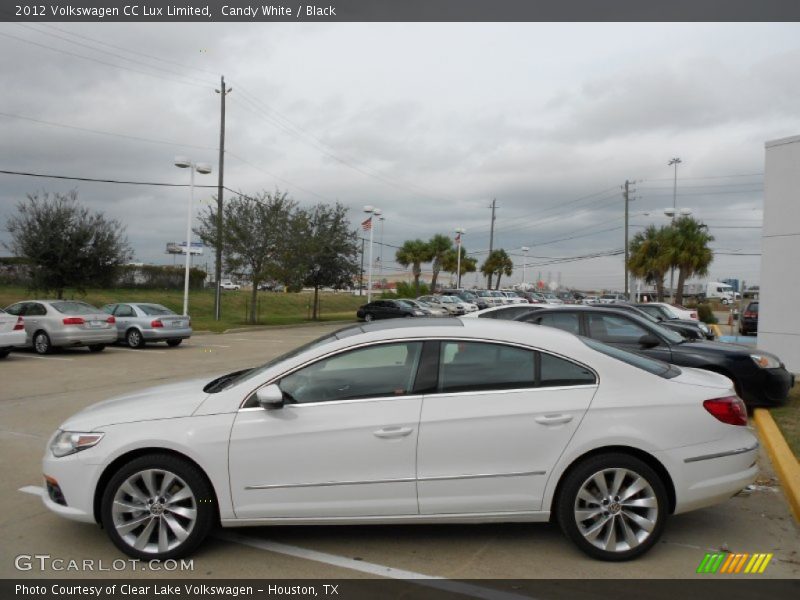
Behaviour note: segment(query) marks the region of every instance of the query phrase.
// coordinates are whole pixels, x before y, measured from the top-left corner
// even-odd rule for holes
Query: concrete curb
[[[766,449],[781,482],[783,491],[788,501],[795,520],[800,524],[800,463],[792,452],[768,410],[760,408],[754,410],[754,420],[762,442]]]

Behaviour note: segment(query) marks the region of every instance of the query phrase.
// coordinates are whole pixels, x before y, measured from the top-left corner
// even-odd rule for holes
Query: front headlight
[[[412,313],[416,316],[423,316],[425,313],[421,311],[417,310],[416,310]]]
[[[708,333],[709,331],[709,329],[707,325],[703,322],[699,322],[698,325],[699,329],[704,333]]]
[[[761,368],[776,368],[780,367],[780,362],[775,358],[771,356],[764,354],[751,354],[750,356],[757,366]]]
[[[53,440],[50,445],[50,449],[55,457],[62,457],[93,447],[101,440],[104,435],[103,433],[99,433],[59,431]]]

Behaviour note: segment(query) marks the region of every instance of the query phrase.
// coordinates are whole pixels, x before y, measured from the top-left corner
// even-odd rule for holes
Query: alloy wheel
[[[658,520],[659,504],[657,496],[651,485],[645,478],[633,471],[623,468],[609,468],[598,472],[588,478],[581,486],[575,499],[574,508],[574,517],[580,533],[584,539],[597,548],[609,552],[624,552],[634,549],[646,541],[655,528]]]
[[[132,348],[138,348],[141,344],[141,335],[139,331],[135,329],[132,329],[128,332],[127,337],[128,345]]]
[[[34,347],[37,353],[42,354],[46,354],[50,349],[50,341],[48,336],[45,332],[40,332],[35,336],[34,343]]]
[[[198,507],[194,492],[183,479],[170,471],[159,469],[146,469],[132,474],[117,488],[111,509],[113,525],[120,538],[131,548],[147,554],[163,554],[180,546],[190,535],[197,521]]]

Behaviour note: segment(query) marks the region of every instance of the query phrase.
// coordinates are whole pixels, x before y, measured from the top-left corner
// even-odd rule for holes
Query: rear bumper
[[[160,341],[174,339],[186,339],[190,338],[192,334],[192,330],[190,327],[180,328],[168,328],[145,329],[141,330],[144,339],[150,341]]]
[[[115,327],[94,331],[92,330],[81,330],[62,332],[55,332],[50,334],[51,343],[55,346],[82,346],[98,344],[111,344],[117,341],[117,331]]]
[[[22,346],[26,344],[26,332],[23,330],[16,331],[4,332],[0,333],[0,348],[3,348],[15,346]]]
[[[743,332],[753,333],[757,332],[758,328],[758,319],[742,319],[740,325],[740,330]]]

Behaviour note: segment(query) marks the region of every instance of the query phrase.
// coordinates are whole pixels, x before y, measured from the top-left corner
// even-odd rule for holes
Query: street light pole
[[[369,221],[370,224],[369,229],[370,233],[369,244],[368,284],[368,303],[371,302],[372,290],[373,259],[373,249],[374,229],[372,220],[372,216],[381,216],[381,210],[370,205],[364,206],[364,212],[370,214]]]
[[[466,233],[466,230],[460,227],[455,230],[457,234],[456,238],[457,246],[457,284],[456,288],[460,290],[461,288],[460,282],[461,278],[461,259],[462,235]]]
[[[379,279],[382,287],[383,269],[383,241],[384,225],[385,217],[381,215],[379,218],[380,225],[379,258]]]
[[[187,213],[186,248],[184,288],[183,315],[188,317],[188,301],[190,277],[191,241],[191,236],[192,214],[194,203],[194,177],[195,171],[202,174],[207,174],[211,172],[211,166],[204,163],[195,163],[185,157],[180,156],[175,158],[174,165],[180,168],[190,168],[190,196]]]
[[[526,271],[527,253],[529,249],[530,248],[522,246],[521,249],[523,253],[523,259],[522,280],[523,288],[524,290],[524,286],[526,277]]]

